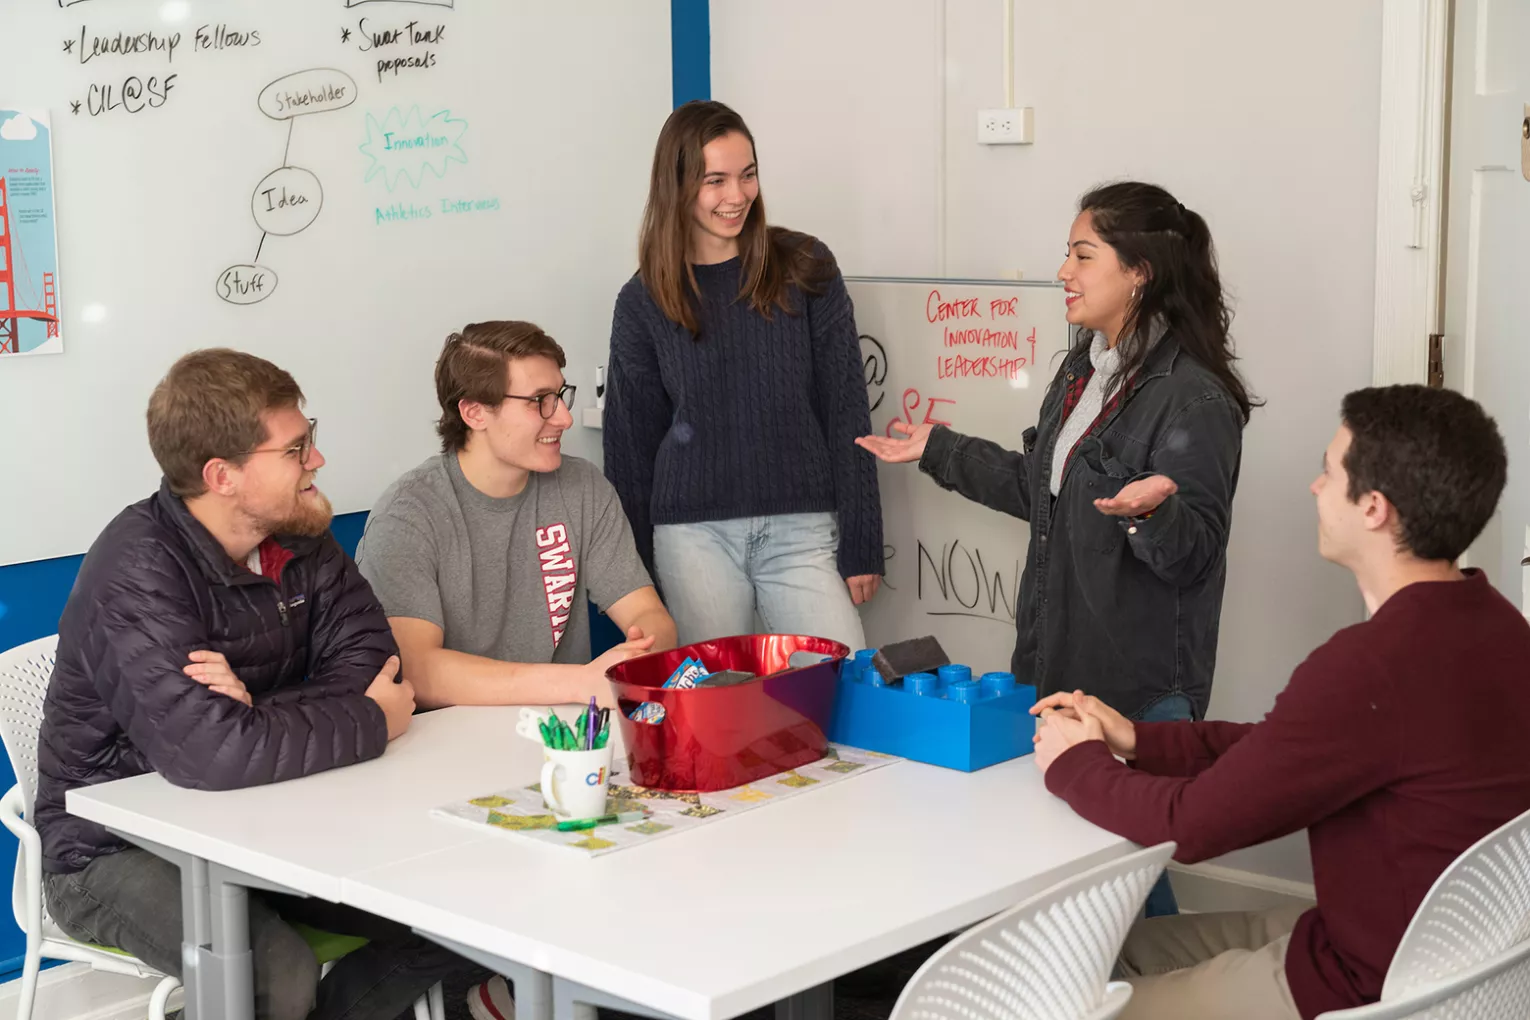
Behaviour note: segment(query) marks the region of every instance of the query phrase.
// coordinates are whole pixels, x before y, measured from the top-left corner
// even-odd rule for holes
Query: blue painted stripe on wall
[[[0,961],[0,984],[17,979],[21,976],[25,957],[23,952],[22,954]],[[44,958],[41,962],[39,970],[44,971],[52,967],[63,965],[69,961],[48,959]],[[18,944],[24,949],[24,942],[18,930],[16,934]]]
[[[59,618],[84,556],[71,556],[27,563],[0,568],[0,651],[56,632]]]
[[[72,556],[16,565],[0,568],[0,651],[57,632],[59,619],[84,556]],[[346,552],[353,556],[367,516],[366,511],[336,516],[331,529]]]
[[[676,107],[695,99],[711,99],[709,0],[671,0],[672,58],[672,80],[673,102]]]
[[[0,651],[58,632],[58,622],[84,556],[73,556],[0,567]],[[353,556],[360,541],[368,514],[363,511],[335,516],[331,531],[347,554]],[[597,655],[623,640],[613,623],[592,606],[592,649]],[[14,848],[0,838],[0,870],[14,857]],[[0,760],[0,778],[7,784],[14,779],[5,763]],[[5,949],[4,938],[0,936],[0,953]]]

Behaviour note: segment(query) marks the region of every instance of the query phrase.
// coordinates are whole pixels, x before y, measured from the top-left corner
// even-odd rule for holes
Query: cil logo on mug
[[[606,769],[602,766],[597,772],[587,774],[585,778],[586,785],[591,787],[600,786],[605,783],[606,775]]]

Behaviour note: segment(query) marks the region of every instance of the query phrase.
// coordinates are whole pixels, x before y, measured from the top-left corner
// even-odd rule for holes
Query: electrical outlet
[[[1033,140],[1033,108],[986,109],[978,111],[978,140],[980,144],[994,145],[999,144],[1031,144]]]

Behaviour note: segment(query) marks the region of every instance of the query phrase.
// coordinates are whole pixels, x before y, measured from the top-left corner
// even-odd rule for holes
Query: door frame
[[[1424,383],[1428,378],[1428,336],[1441,330],[1442,307],[1443,231],[1447,195],[1450,47],[1454,3],[1449,0],[1382,0],[1382,43],[1373,344],[1373,384]]]

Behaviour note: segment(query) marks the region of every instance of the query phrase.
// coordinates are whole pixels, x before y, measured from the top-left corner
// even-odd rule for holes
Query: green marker
[[[556,824],[556,830],[561,831],[580,831],[596,827],[600,825],[643,821],[647,816],[646,811],[638,810],[604,815],[596,818],[561,821]]]

